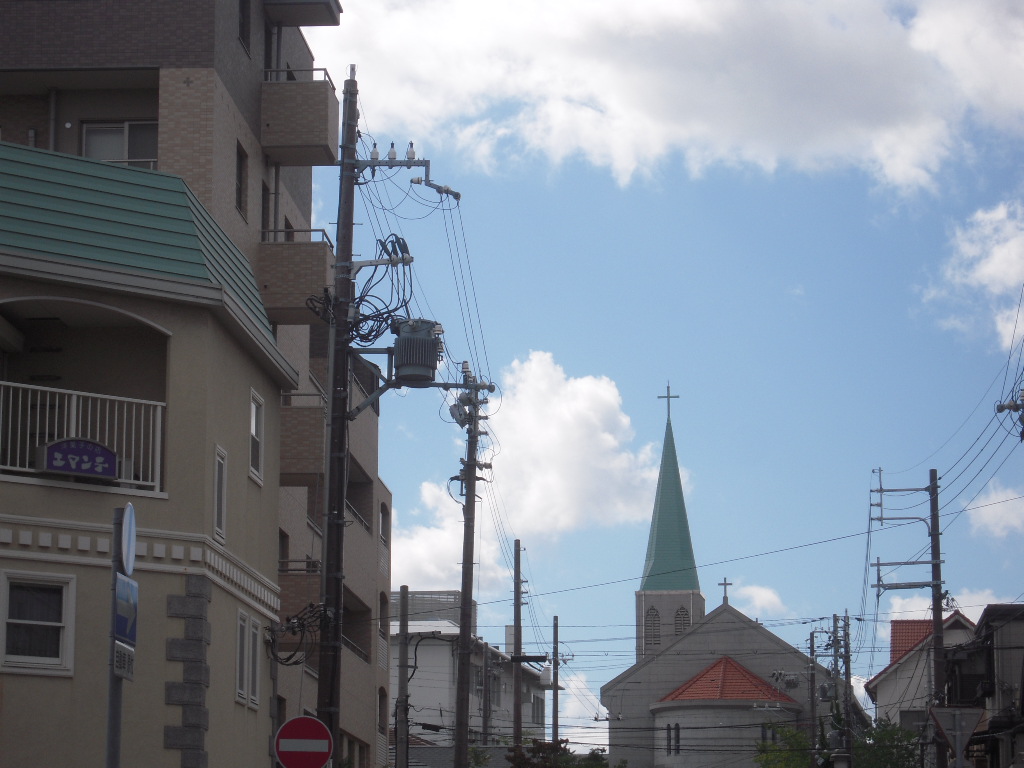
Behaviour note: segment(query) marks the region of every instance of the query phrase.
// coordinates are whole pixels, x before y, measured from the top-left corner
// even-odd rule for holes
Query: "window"
[[[226,473],[226,452],[218,446],[215,452],[214,485],[214,536],[221,541],[225,540],[227,506],[226,501],[226,488],[227,484]]]
[[[254,708],[259,707],[259,681],[261,649],[260,644],[260,622],[258,616],[249,615],[239,610],[236,667],[236,700]]]
[[[236,188],[236,208],[242,214],[243,218],[247,218],[248,157],[240,143],[236,143],[236,172],[235,176]]]
[[[4,622],[0,630],[3,651],[2,666],[3,671],[69,675],[73,672],[73,627],[75,588],[74,576],[5,572],[0,575],[0,606]]]
[[[675,618],[675,634],[682,634],[684,630],[691,625],[691,621],[689,611],[684,605],[676,611]]]
[[[659,612],[652,606],[646,613],[645,620],[645,629],[644,633],[645,645],[660,645],[660,637],[661,625]]]
[[[238,34],[239,40],[247,54],[250,50],[251,20],[251,15],[250,0],[239,0],[238,9],[239,13]]]
[[[545,700],[543,696],[538,696],[534,695],[532,698],[531,707],[531,722],[540,725],[544,724],[545,720]]]
[[[263,465],[264,417],[264,403],[262,398],[253,391],[251,395],[250,412],[250,475],[258,481],[262,481]]]
[[[88,123],[83,126],[82,156],[94,159],[124,164],[133,167],[153,169],[157,167],[157,149],[158,123],[151,121],[126,121],[107,123]]]
[[[290,536],[283,530],[279,528],[278,547],[279,572],[287,572],[290,568]]]

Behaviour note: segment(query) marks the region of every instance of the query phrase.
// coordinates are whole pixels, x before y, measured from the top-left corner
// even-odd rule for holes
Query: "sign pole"
[[[112,543],[111,603],[108,684],[108,709],[106,743],[106,768],[120,768],[121,719],[122,713],[122,680],[115,672],[115,643],[117,608],[117,590],[118,576],[121,570],[123,521],[125,512],[125,508],[117,508],[114,513]]]

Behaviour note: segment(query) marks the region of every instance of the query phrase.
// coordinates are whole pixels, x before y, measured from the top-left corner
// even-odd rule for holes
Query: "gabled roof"
[[[672,428],[670,419],[666,427],[660,470],[643,575],[639,591],[696,591],[700,590],[681,481]]]
[[[218,225],[180,177],[0,142],[0,267],[6,273],[41,280],[102,287],[106,289],[210,306],[233,320],[234,330],[272,362],[283,384],[297,375],[278,350],[249,260]]]
[[[894,620],[890,622],[890,663],[897,661],[909,652],[922,641],[932,635],[932,619],[910,619],[908,620]]]
[[[795,700],[738,663],[730,657],[722,657],[707,667],[687,682],[665,697],[660,701],[699,701],[748,700],[787,703],[795,703]]]
[[[906,656],[930,642],[932,637],[932,619],[923,620],[891,620],[890,625],[890,663],[881,671],[865,683],[865,688],[871,696],[881,679],[902,663]],[[975,630],[975,624],[958,609],[943,620],[943,629],[947,630],[958,626],[970,630]]]

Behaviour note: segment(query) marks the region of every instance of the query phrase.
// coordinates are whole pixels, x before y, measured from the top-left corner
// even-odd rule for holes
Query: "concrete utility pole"
[[[328,401],[329,432],[326,473],[327,477],[323,553],[322,602],[325,609],[319,649],[317,716],[330,731],[334,740],[333,765],[342,765],[343,747],[340,731],[341,651],[342,646],[344,515],[346,501],[349,465],[348,446],[349,365],[351,324],[348,311],[353,299],[352,250],[355,182],[357,173],[355,166],[358,116],[357,102],[358,90],[353,66],[344,84],[342,119],[342,147],[336,240],[334,297],[329,330],[331,395]]]
[[[456,688],[456,710],[454,743],[454,768],[469,768],[468,746],[469,738],[469,702],[472,677],[473,627],[473,575],[477,470],[486,466],[477,461],[478,439],[482,432],[479,425],[486,415],[480,413],[480,406],[487,401],[480,397],[480,387],[470,370],[469,364],[463,362],[463,387],[467,390],[459,395],[459,404],[466,407],[467,451],[459,477],[464,487],[464,528],[461,596]]]
[[[409,750],[409,722],[408,718],[409,708],[409,646],[408,613],[409,590],[407,585],[401,585],[400,590],[399,609],[400,623],[399,632],[400,638],[398,672],[398,688],[396,702],[396,768],[408,768]]]
[[[557,745],[559,738],[559,721],[558,717],[559,695],[558,680],[559,658],[558,617],[556,615],[553,620],[553,639],[552,662],[552,689],[553,695],[552,710],[552,742]]]
[[[514,689],[513,704],[513,745],[517,750],[522,748],[522,669],[521,665],[522,649],[522,618],[521,614],[522,600],[521,555],[521,542],[517,538],[514,543],[515,550],[514,557],[514,645],[512,657],[513,685]]]
[[[809,726],[810,768],[817,768],[816,742],[817,738],[817,704],[816,675],[815,646],[814,639],[816,630],[812,630],[810,634],[809,645],[810,668],[809,673]]]
[[[939,520],[938,476],[936,468],[929,471],[929,485],[923,488],[889,489],[882,487],[881,472],[879,468],[879,502],[871,504],[883,509],[882,494],[894,492],[929,492],[930,513],[928,518],[916,517],[885,517],[882,511],[875,520],[883,523],[887,520],[914,520],[923,522],[928,526],[931,552],[930,560],[884,563],[876,561],[877,583],[873,585],[879,592],[886,589],[930,588],[932,600],[932,707],[943,705],[946,683],[943,618],[942,614],[944,594],[941,570],[942,565]],[[881,567],[900,566],[905,565],[931,565],[931,580],[924,582],[883,583],[881,577]],[[940,739],[935,737],[935,768],[947,768],[948,762],[947,753]]]

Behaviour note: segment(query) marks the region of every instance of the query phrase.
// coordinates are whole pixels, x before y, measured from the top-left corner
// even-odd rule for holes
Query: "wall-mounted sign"
[[[105,446],[97,442],[79,438],[72,438],[52,442],[40,448],[38,466],[42,471],[115,480],[117,476],[117,455]]]

